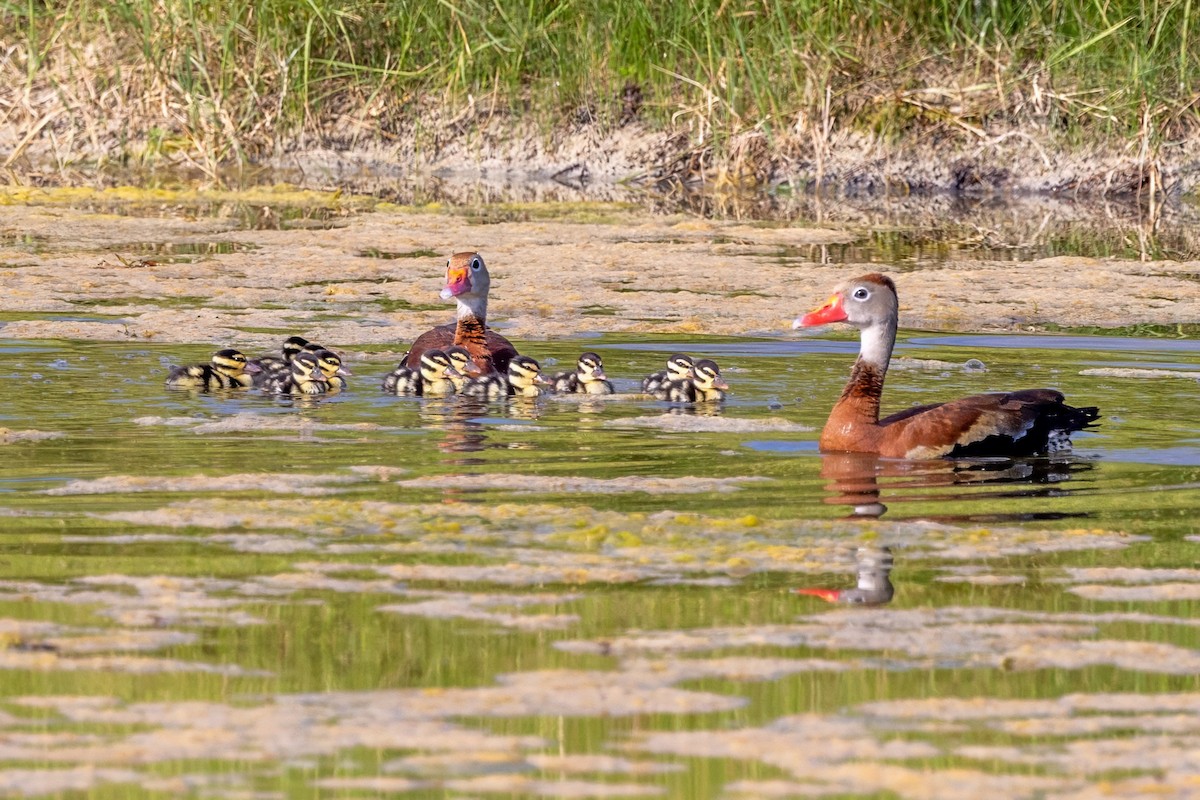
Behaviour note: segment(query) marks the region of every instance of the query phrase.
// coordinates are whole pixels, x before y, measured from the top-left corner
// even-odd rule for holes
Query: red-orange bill
[[[821,325],[847,320],[847,315],[843,306],[843,297],[839,294],[833,294],[824,305],[795,320],[794,327],[805,327]]]

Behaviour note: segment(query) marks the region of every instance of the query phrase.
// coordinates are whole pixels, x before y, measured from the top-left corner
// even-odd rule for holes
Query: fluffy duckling
[[[281,394],[320,394],[328,391],[330,385],[324,378],[319,359],[314,353],[302,352],[295,355],[291,363],[289,373],[286,377],[280,377],[273,381],[270,387],[270,391]]]
[[[459,374],[446,352],[436,349],[426,351],[421,355],[418,368],[399,367],[384,379],[384,391],[390,383],[393,387],[390,391],[398,395],[427,396],[442,396],[455,394],[456,388],[454,380]]]
[[[210,390],[247,388],[252,385],[254,375],[260,372],[261,368],[256,364],[250,363],[242,353],[235,349],[229,348],[217,351],[212,357],[209,364],[192,365],[172,368],[166,381],[167,387],[174,387]]]
[[[665,387],[666,399],[672,402],[719,402],[725,399],[728,384],[721,378],[718,365],[713,360],[704,359],[694,362],[691,378],[668,382]]]
[[[455,372],[449,374],[451,380],[455,385],[455,393],[461,393],[469,379],[481,374],[470,353],[465,347],[455,345],[445,351],[454,368]]]
[[[338,391],[347,388],[348,384],[345,378],[352,375],[351,371],[343,366],[341,358],[334,352],[325,348],[321,348],[312,354],[317,358],[322,377],[329,385],[329,391]]]
[[[582,393],[600,395],[612,394],[614,391],[612,383],[608,380],[604,372],[601,357],[593,352],[585,352],[578,358],[576,371],[560,373],[553,378],[553,386],[555,391],[561,393]]]
[[[492,373],[468,380],[461,393],[467,396],[483,399],[497,399],[509,396],[530,397],[537,397],[544,393],[542,386],[550,382],[540,374],[540,366],[536,360],[526,356],[514,356],[509,362],[507,375]]]
[[[673,381],[681,381],[690,379],[694,361],[689,355],[682,353],[676,353],[667,358],[666,369],[650,374],[643,379],[642,386],[643,391],[660,399],[667,399],[665,385]]]
[[[251,359],[249,363],[257,365],[260,369],[254,376],[254,386],[267,386],[279,378],[285,377],[289,374],[291,361],[309,342],[306,338],[299,336],[290,336],[282,344],[279,356],[271,355],[266,355]]]

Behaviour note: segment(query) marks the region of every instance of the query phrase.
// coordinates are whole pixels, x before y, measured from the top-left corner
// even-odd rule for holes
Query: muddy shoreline
[[[763,223],[651,214],[626,204],[579,204],[552,216],[534,203],[495,217],[430,206],[417,210],[377,204],[370,212],[345,206],[306,227],[253,230],[240,218],[162,202],[140,216],[114,212],[111,202],[33,193],[6,207],[0,241],[0,274],[5,286],[2,337],[228,343],[261,348],[277,343],[282,332],[302,332],[339,345],[402,345],[427,328],[452,318],[452,306],[438,298],[445,255],[467,249],[483,253],[494,276],[489,320],[512,339],[533,340],[599,333],[791,337],[790,320],[822,300],[839,280],[871,270],[895,274],[900,288],[904,328],[957,331],[1019,331],[1086,326],[1173,325],[1200,320],[1200,262],[1071,256],[998,260],[952,255],[935,263],[877,263],[830,256],[868,238],[872,229],[854,221]],[[298,201],[281,189],[275,209]],[[272,208],[269,192],[258,207]]]

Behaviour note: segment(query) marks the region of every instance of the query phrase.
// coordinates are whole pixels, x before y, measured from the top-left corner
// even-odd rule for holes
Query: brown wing
[[[419,365],[422,354],[429,350],[438,349],[444,350],[456,344],[466,348],[476,363],[485,373],[494,371],[503,373],[507,371],[509,361],[519,353],[508,339],[490,329],[484,329],[482,340],[477,336],[460,336],[457,322],[435,327],[420,335],[413,343],[406,358],[400,365],[414,368]]]
[[[445,325],[437,326],[420,335],[412,344],[405,359],[400,362],[400,366],[405,366],[413,368],[417,368],[420,362],[421,357],[426,351],[438,349],[444,350],[454,345],[456,323],[450,323]]]
[[[1051,434],[1057,431],[1073,431],[1086,427],[1099,416],[1095,408],[1076,408],[1065,405],[1063,394],[1051,389],[1034,389],[1015,392],[976,395],[945,403],[905,410],[879,421],[884,431],[880,455],[909,458],[932,458],[949,455],[962,457],[1031,455],[1045,451]]]
[[[512,358],[519,353],[508,339],[488,328],[487,332],[487,347],[490,352],[491,360],[495,370],[503,373],[507,371],[508,365]]]

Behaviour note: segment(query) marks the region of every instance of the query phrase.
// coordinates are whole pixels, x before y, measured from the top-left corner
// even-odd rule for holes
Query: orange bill
[[[470,291],[472,287],[470,279],[468,267],[453,267],[447,269],[446,286],[441,293],[443,298],[455,297]]]

